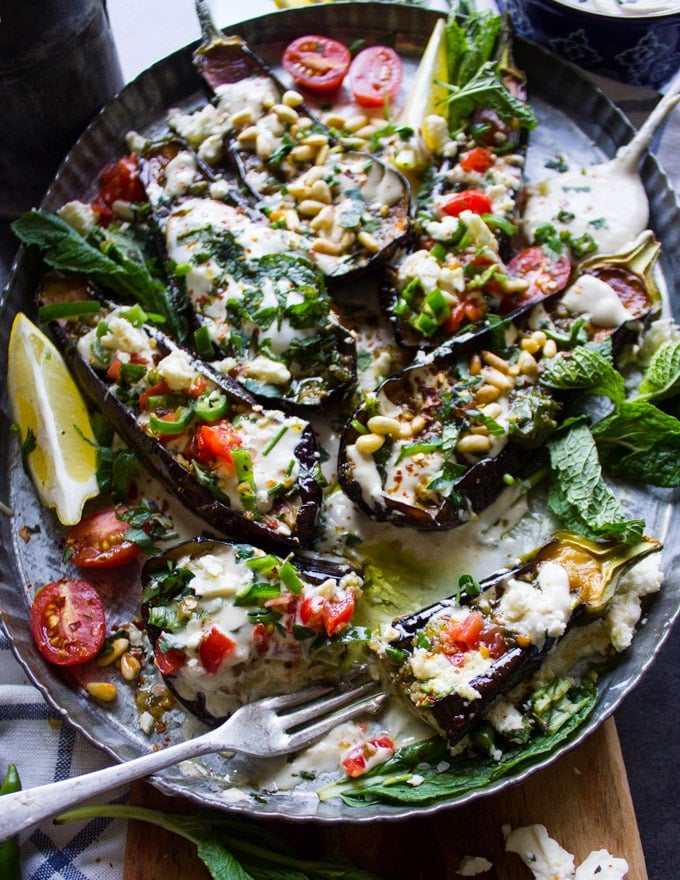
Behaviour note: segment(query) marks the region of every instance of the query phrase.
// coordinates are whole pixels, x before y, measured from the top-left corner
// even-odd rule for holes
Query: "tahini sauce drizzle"
[[[633,242],[641,232],[647,228],[649,217],[649,203],[645,189],[637,171],[639,162],[649,146],[656,130],[680,99],[677,89],[665,95],[630,142],[619,149],[612,160],[528,184],[525,189],[527,198],[522,220],[523,231],[528,241],[532,242],[539,227],[550,223],[558,231],[568,231],[574,239],[588,232],[596,242],[600,253],[617,253]],[[560,220],[559,215],[563,210],[574,218]]]

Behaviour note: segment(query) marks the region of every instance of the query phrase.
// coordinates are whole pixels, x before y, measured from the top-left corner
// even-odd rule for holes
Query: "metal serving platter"
[[[61,555],[62,533],[51,511],[42,509],[22,468],[16,437],[12,434],[6,392],[3,387],[0,453],[0,498],[15,512],[12,518],[0,515],[0,612],[18,659],[50,705],[92,742],[120,761],[132,758],[150,749],[151,741],[138,730],[133,701],[119,700],[116,709],[102,708],[88,699],[73,677],[45,663],[35,647],[28,626],[28,607],[37,588],[66,574]],[[669,633],[680,604],[680,568],[672,537],[680,527],[676,493],[654,489],[629,493],[636,515],[645,516],[648,532],[661,540],[670,537],[662,558],[666,581],[661,593],[645,608],[645,623],[615,669],[602,680],[600,701],[590,721],[569,744],[540,762],[479,789],[420,808],[379,805],[351,809],[337,800],[321,805],[313,792],[283,791],[259,799],[221,782],[220,757],[205,758],[191,777],[172,767],[153,779],[165,794],[184,795],[203,805],[234,810],[252,816],[287,818],[292,820],[365,821],[376,818],[400,818],[430,812],[499,791],[522,780],[583,740],[614,711],[653,661]],[[583,74],[533,44],[517,39],[515,49],[516,61],[527,73],[531,100],[540,118],[539,130],[531,136],[528,177],[544,176],[544,158],[563,152],[587,165],[613,153],[633,132],[626,119]],[[98,116],[65,159],[41,206],[53,210],[70,199],[91,196],[100,167],[125,153],[125,136],[131,129],[147,133],[161,127],[170,106],[192,107],[205,98],[192,65],[190,45],[151,67],[130,85]],[[417,7],[369,3],[335,4],[280,11],[232,27],[275,68],[287,42],[304,33],[329,34],[349,44],[358,37],[378,42],[392,42],[406,61],[406,78],[414,72],[438,14]],[[680,207],[664,173],[650,153],[640,169],[650,202],[651,224],[663,246],[661,268],[669,291],[680,286]],[[7,341],[14,313],[21,309],[34,316],[33,297],[37,271],[21,251],[0,304],[0,371],[5,374]],[[136,570],[129,568],[93,581],[103,594],[110,626],[137,616]],[[678,317],[680,303],[669,306]]]

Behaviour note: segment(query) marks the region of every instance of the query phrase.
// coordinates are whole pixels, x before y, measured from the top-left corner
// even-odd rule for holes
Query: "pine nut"
[[[509,391],[514,385],[513,380],[505,374],[493,368],[484,368],[483,374],[488,384],[494,385],[502,391]]]
[[[311,249],[317,253],[324,254],[330,256],[341,256],[343,252],[342,245],[325,238],[315,238],[311,245]]]
[[[312,199],[303,199],[297,206],[298,213],[306,217],[312,217],[317,215],[325,206],[322,202]]]
[[[135,656],[128,652],[121,657],[121,665],[120,663],[121,674],[124,680],[130,682],[134,681],[138,678],[141,671],[141,663]]]
[[[496,403],[490,403],[483,408],[483,412],[486,417],[490,418],[495,420],[502,414],[502,409],[500,405]]]
[[[294,90],[287,90],[282,97],[282,102],[288,106],[292,107],[296,107],[301,105],[304,100],[302,95],[298,92]]]
[[[532,337],[527,338],[523,338],[520,342],[520,346],[521,350],[527,352],[532,355],[541,349],[541,345]]]
[[[330,113],[324,118],[324,123],[327,127],[341,130],[345,128],[345,117],[336,113]]]
[[[354,132],[355,136],[363,138],[368,140],[379,130],[377,126],[370,123],[362,127]]]
[[[305,172],[304,176],[304,180],[306,184],[310,187],[318,180],[322,179],[327,171],[320,167],[312,167]]]
[[[422,414],[418,414],[414,416],[411,422],[411,431],[412,435],[418,434],[425,428],[426,424],[426,420]]]
[[[275,148],[272,135],[270,132],[262,131],[257,134],[255,141],[255,151],[257,155],[265,159],[270,158],[275,151]]]
[[[473,434],[467,434],[459,439],[455,449],[462,454],[480,454],[490,451],[492,441],[489,436]]]
[[[373,416],[368,420],[367,425],[370,431],[376,434],[386,435],[399,436],[401,432],[401,427],[400,422],[393,418],[386,416]]]
[[[360,435],[355,442],[355,446],[358,452],[363,455],[371,455],[380,449],[383,445],[385,440],[385,436],[371,433]]]
[[[297,162],[301,163],[311,161],[314,157],[314,150],[311,146],[301,145],[296,146],[290,151],[289,155]]]
[[[475,400],[477,404],[482,405],[495,401],[499,398],[501,393],[500,389],[496,386],[488,384],[484,384],[478,389],[475,395]]]
[[[320,147],[317,153],[315,161],[315,166],[323,166],[326,164],[330,151],[330,146],[327,142],[326,144]]]
[[[475,435],[489,435],[489,429],[487,425],[481,424],[476,425],[471,425],[470,432]]]
[[[301,132],[311,128],[313,124],[311,119],[307,116],[300,116],[297,123],[298,127]]]
[[[332,205],[328,204],[311,220],[310,225],[311,228],[316,231],[324,227],[329,228],[333,226],[335,212]]]
[[[297,231],[300,227],[300,219],[298,213],[293,209],[289,209],[285,211],[284,220],[286,227],[289,231]]]
[[[532,333],[531,338],[535,340],[539,345],[539,346],[543,346],[547,339],[547,337],[543,330],[537,330]]]
[[[330,188],[327,182],[322,179],[314,181],[311,187],[311,194],[312,198],[325,203],[326,204],[331,204],[332,200],[332,196]]]
[[[478,353],[472,354],[469,364],[469,369],[470,375],[475,376],[481,374],[482,364],[481,359]]]
[[[104,667],[111,665],[129,650],[130,644],[129,639],[120,637],[116,639],[110,644],[109,649],[102,654],[97,659],[97,666]]]
[[[538,366],[532,354],[531,355],[528,351],[522,350],[519,355],[517,364],[522,375],[533,376],[537,374]]]
[[[229,121],[231,126],[235,128],[239,128],[252,122],[252,115],[250,109],[242,109],[232,115]]]
[[[301,143],[305,145],[318,148],[328,144],[328,136],[321,132],[317,132],[305,136]]]
[[[360,129],[367,125],[369,120],[365,115],[355,115],[345,120],[344,127],[345,130],[351,133],[355,133]]]
[[[362,229],[357,235],[357,239],[359,243],[364,249],[370,253],[377,253],[380,249],[380,245],[377,239],[370,233]]]
[[[237,139],[239,143],[244,143],[252,141],[256,139],[258,135],[258,130],[256,126],[252,125],[244,129],[237,135]]]
[[[503,373],[507,374],[509,365],[506,360],[497,355],[493,352],[489,351],[482,351],[482,357],[485,363]]]
[[[554,358],[557,353],[557,345],[554,339],[548,339],[545,343],[543,347],[543,356],[548,359]]]
[[[346,229],[342,234],[340,241],[342,247],[344,251],[349,251],[352,247],[356,240],[356,235],[351,229]]]
[[[86,689],[91,696],[102,702],[113,702],[117,696],[117,689],[115,684],[108,682],[95,681],[86,683]]]
[[[298,113],[294,108],[284,103],[279,103],[272,106],[272,111],[282,122],[292,124],[297,122],[298,118]]]
[[[310,187],[305,183],[300,180],[290,182],[286,185],[287,193],[297,200],[302,200],[310,197]]]

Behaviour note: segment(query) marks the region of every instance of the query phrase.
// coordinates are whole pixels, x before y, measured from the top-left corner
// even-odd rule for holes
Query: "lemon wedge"
[[[436,23],[420,61],[403,109],[399,117],[399,123],[412,128],[415,132],[421,130],[425,119],[430,115],[447,116],[447,99],[450,93],[442,83],[448,82],[448,61],[446,39],[446,31],[444,19],[439,19]]]
[[[18,313],[13,323],[8,348],[8,392],[13,420],[18,426],[21,442],[26,450],[26,464],[40,499],[46,506],[55,508],[59,520],[65,525],[72,525],[80,520],[85,501],[99,493],[96,476],[97,458],[94,435],[85,403],[59,352],[51,341],[22,313]]]

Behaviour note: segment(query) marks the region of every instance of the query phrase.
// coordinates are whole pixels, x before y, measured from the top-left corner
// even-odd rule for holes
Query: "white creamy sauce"
[[[558,563],[547,561],[540,566],[537,581],[530,583],[513,578],[506,583],[499,605],[499,612],[505,626],[511,631],[526,638],[533,644],[540,648],[547,637],[560,637],[564,632],[577,599],[570,594],[568,571]]]
[[[600,253],[615,253],[625,249],[647,226],[649,218],[649,203],[644,187],[636,171],[624,163],[614,160],[609,163],[586,167],[577,171],[559,174],[539,182],[528,184],[526,188],[527,200],[522,219],[522,225],[527,239],[532,241],[538,228],[547,224],[554,226],[557,231],[567,231],[574,239],[589,233],[597,244]],[[559,220],[560,211],[575,215],[571,220]]]
[[[569,286],[562,296],[560,301],[565,308],[573,314],[587,314],[594,325],[607,328],[617,327],[633,317],[627,310],[614,289],[604,281],[592,275],[583,274],[574,283]]]
[[[494,864],[484,857],[474,856],[465,856],[462,860],[456,872],[459,876],[469,877],[490,871]]]
[[[676,12],[680,11],[678,0],[556,0],[557,3],[570,7],[596,13],[617,16],[640,16]]]

